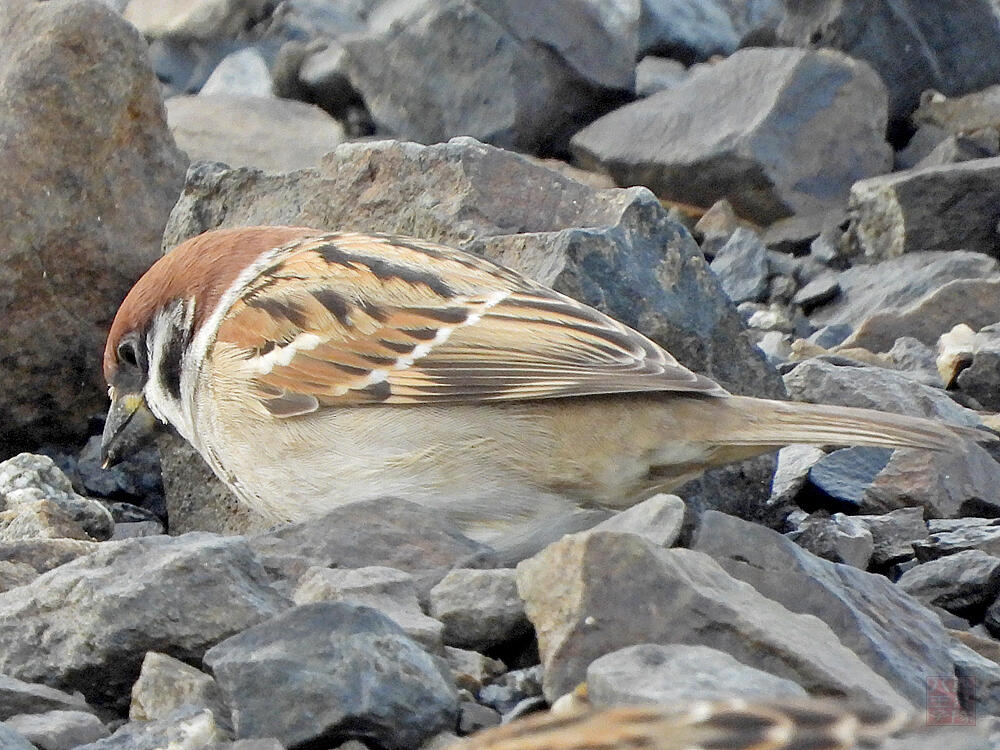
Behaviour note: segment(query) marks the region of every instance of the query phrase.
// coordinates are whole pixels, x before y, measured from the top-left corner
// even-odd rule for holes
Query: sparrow
[[[809,699],[761,702],[734,699],[725,701],[699,701],[673,706],[625,706],[603,709],[587,709],[566,715],[555,712],[540,713],[474,734],[449,746],[446,750],[651,750],[846,750],[863,745],[867,747],[903,729],[917,726],[913,717],[872,706],[865,707],[829,700]]]
[[[657,492],[676,488],[707,469],[796,443],[956,449],[967,438],[990,439],[986,432],[876,411],[737,396],[687,368],[652,340],[594,309],[479,256],[416,238],[274,226],[214,230],[190,239],[161,257],[129,291],[111,326],[102,363],[111,401],[102,438],[103,464],[111,465],[142,444],[160,422],[171,426],[192,445],[236,496],[269,520],[296,522],[345,503],[393,495],[444,511],[472,537],[486,541],[510,529],[588,508],[623,509]]]

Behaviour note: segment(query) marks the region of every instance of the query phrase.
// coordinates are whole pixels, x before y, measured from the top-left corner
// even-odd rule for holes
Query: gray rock
[[[768,288],[768,280],[770,273],[766,247],[757,235],[751,230],[741,227],[736,229],[727,242],[717,252],[710,265],[711,270],[719,276],[724,291],[736,304],[747,301],[763,301]]]
[[[914,166],[920,168],[942,166],[977,159],[996,157],[1000,151],[1000,138],[996,129],[991,127],[973,136],[959,135],[952,135],[948,136]]]
[[[959,390],[975,399],[985,409],[992,411],[1000,411],[1000,352],[994,339],[990,347],[980,347],[973,353],[971,364],[963,369],[958,375],[956,383]]]
[[[22,735],[12,728],[8,727],[4,724],[0,722],[0,746],[5,750],[38,750],[37,747],[30,742]]]
[[[702,253],[709,258],[713,258],[720,247],[724,245],[736,230],[746,224],[737,215],[729,201],[723,198],[714,202],[697,221],[694,228],[695,235],[700,237]]]
[[[832,451],[811,467],[809,473],[809,482],[832,501],[830,505],[852,509],[860,508],[865,495],[874,480],[888,463],[893,452],[891,449],[870,447],[852,447]]]
[[[247,166],[275,172],[285,172],[316,166],[325,154],[335,149],[346,137],[343,126],[316,106],[296,101],[266,97],[217,93],[208,95],[172,97],[166,101],[166,108],[170,130],[178,145],[192,161],[204,160],[225,163],[235,167]],[[276,122],[282,123],[280,128],[275,127]]]
[[[147,651],[143,659],[139,675],[132,687],[128,718],[133,721],[149,721],[165,719],[184,706],[210,709],[217,723],[224,728],[231,728],[228,708],[224,702],[218,686],[211,676],[171,656],[153,651]]]
[[[867,570],[874,551],[874,540],[871,531],[862,523],[842,513],[833,514],[815,513],[800,523],[791,538],[800,546],[818,556],[832,562],[850,565],[861,570]]]
[[[432,652],[442,652],[445,626],[441,621],[425,615],[421,609],[413,576],[395,569],[381,566],[372,566],[356,569],[336,569],[320,567],[310,567],[299,580],[293,593],[293,601],[298,605],[326,601],[344,601],[377,609],[391,619],[409,636]]]
[[[964,516],[994,516],[1000,513],[1000,500],[994,491],[1000,481],[1000,465],[980,446],[957,443],[954,450],[930,452],[911,449],[899,449],[894,451],[890,460],[864,493],[860,506],[862,513],[882,513],[902,507],[917,505],[923,508],[927,516],[933,518],[960,518]]]
[[[543,693],[542,685],[543,669],[541,665],[537,665],[524,669],[512,670],[501,676],[492,683],[483,687],[477,695],[477,699],[482,703],[494,708],[503,715],[509,718],[519,705],[536,700],[540,700]]]
[[[704,553],[683,549],[659,550],[635,535],[593,532],[567,537],[518,566],[518,587],[538,636],[539,652],[545,669],[544,692],[551,699],[569,691],[584,679],[587,666],[600,656],[626,646],[644,643],[703,645],[722,650],[743,663],[797,682],[809,691],[854,695],[882,705],[906,706],[908,702],[840,642],[827,625],[810,616],[797,615],[730,576]]]
[[[181,748],[193,750],[212,747],[216,742],[225,742],[228,738],[227,734],[217,725],[211,711],[187,706],[165,718],[153,721],[130,722],[123,725],[110,736],[87,744],[78,746],[77,750],[163,750],[163,748]]]
[[[116,541],[133,538],[163,535],[166,531],[163,525],[157,521],[143,521],[135,522],[117,523],[110,539]]]
[[[351,84],[359,91],[380,130],[405,140],[432,143],[465,134],[499,146],[529,152],[547,151],[564,146],[569,134],[585,114],[601,106],[601,98],[632,90],[634,66],[638,51],[639,0],[605,3],[595,0],[550,2],[540,6],[527,4],[522,0],[492,0],[488,2],[450,1],[410,3],[390,25],[370,26],[368,33],[343,40]]]
[[[966,619],[977,621],[981,619],[985,610],[1000,594],[1000,557],[995,557],[979,550],[971,549],[920,564],[906,571],[897,581],[897,585],[912,596],[926,604],[939,607]]]
[[[910,336],[904,336],[896,339],[888,353],[898,369],[906,375],[923,384],[934,387],[940,387],[942,383],[941,376],[937,368],[935,352],[928,346],[922,342]]]
[[[210,40],[218,38],[233,37],[265,17],[266,0],[244,0],[220,3],[206,0],[131,0],[124,11],[124,17],[141,31],[144,36],[155,39],[163,37],[181,39]]]
[[[996,716],[1000,711],[1000,665],[989,659],[984,657],[965,645],[953,642],[948,650],[955,664],[955,673],[959,688],[959,696],[963,709],[972,716]]]
[[[420,593],[425,592],[459,561],[489,552],[489,548],[467,538],[441,514],[422,506],[394,498],[348,504],[309,521],[283,525],[249,538],[249,543],[266,565],[280,577],[295,582],[312,566],[350,569],[381,565],[414,574]]]
[[[818,326],[845,322],[856,328],[866,319],[876,313],[905,309],[946,284],[957,279],[984,279],[997,277],[998,269],[996,260],[979,253],[954,250],[950,252],[918,252],[871,265],[860,265],[841,272],[837,277],[841,292],[832,302],[810,312],[810,319]]]
[[[525,616],[524,605],[518,594],[514,569],[481,570],[458,569],[450,571],[429,593],[429,614],[445,624],[444,638],[447,645],[486,650],[524,635],[530,631],[530,624]]]
[[[728,55],[736,50],[741,36],[724,3],[707,0],[642,0],[642,10],[638,31],[640,52],[653,52],[688,61],[704,60],[716,54]]]
[[[662,198],[706,206],[725,196],[740,215],[764,225],[791,214],[819,214],[840,206],[853,182],[888,171],[892,152],[884,141],[886,92],[876,73],[865,64],[829,50],[815,52],[786,48],[782,49],[742,49],[718,64],[699,69],[679,86],[617,109],[578,132],[571,141],[572,151],[584,165],[598,165],[612,175],[620,185],[644,184]],[[749,91],[769,92],[767,96],[748,96]]]
[[[155,439],[160,458],[166,508],[172,534],[176,535],[197,531],[206,531],[224,534],[245,534],[262,531],[271,527],[273,523],[237,500],[235,496],[217,477],[191,445],[172,432],[165,431]]]
[[[55,710],[47,712],[16,715],[3,720],[6,725],[20,734],[41,750],[68,750],[106,737],[110,734],[102,722],[92,713],[78,711]]]
[[[0,225],[0,316],[5,330],[0,342],[4,387],[0,392],[0,458],[47,442],[67,444],[85,436],[88,418],[106,407],[106,386],[101,375],[101,358],[109,322],[129,287],[154,260],[166,217],[182,186],[185,161],[167,132],[155,78],[147,60],[146,44],[136,30],[99,2],[36,3],[31,0],[11,0],[0,4],[0,80],[0,111],[5,112],[0,125],[0,172],[8,176],[0,187],[0,214],[18,218]]]
[[[642,703],[673,704],[697,700],[720,700],[739,698],[762,700],[806,697],[806,691],[795,682],[743,664],[725,652],[703,646],[640,644],[609,653],[593,661],[587,669],[587,694],[590,701],[597,706],[629,705]]]
[[[8,526],[7,512],[12,512],[16,516],[21,507],[47,501],[58,507],[72,523],[76,525],[84,532],[84,536],[70,537],[101,540],[109,538],[114,528],[114,523],[111,513],[101,503],[76,494],[69,479],[57,468],[50,457],[23,453],[0,463],[0,506],[4,511],[0,516],[0,524]],[[9,540],[19,538],[0,528],[0,534]]]
[[[464,736],[486,728],[499,725],[501,721],[501,716],[496,710],[473,701],[462,701],[459,706],[459,714],[457,726],[459,734]]]
[[[807,313],[816,307],[832,301],[840,292],[840,284],[835,274],[828,274],[813,279],[798,290],[792,298],[793,303],[801,306]]]
[[[508,669],[501,661],[487,657],[475,651],[445,646],[444,651],[444,658],[452,672],[455,686],[475,694],[489,681],[503,674]]]
[[[843,323],[838,323],[830,325],[824,326],[818,330],[808,338],[808,341],[826,349],[831,349],[839,345],[851,335],[853,329],[849,324]]]
[[[926,675],[949,675],[953,669],[945,645],[948,639],[939,618],[884,577],[820,559],[773,531],[724,514],[708,512],[703,517],[691,548],[711,555],[728,573],[753,586],[757,591],[800,615],[814,615],[829,626],[845,646],[865,664],[884,678],[898,691],[918,705],[926,699]]]
[[[768,505],[778,509],[782,509],[794,504],[796,497],[806,484],[812,467],[827,455],[817,446],[801,445],[784,446],[778,453],[777,466],[774,476]]]
[[[223,58],[201,88],[199,94],[204,96],[219,95],[229,95],[253,97],[274,97],[272,82],[267,62],[260,50],[254,47],[248,47],[232,53]]]
[[[867,261],[880,261],[917,251],[965,250],[997,256],[1000,252],[995,220],[989,212],[1000,197],[1000,158],[991,158],[933,167],[918,168],[860,180],[850,189],[848,237]]]
[[[413,748],[439,731],[453,726],[457,716],[457,701],[451,685],[443,678],[433,659],[386,617],[371,608],[339,602],[302,605],[224,641],[206,652],[205,664],[211,669],[230,704],[237,738],[275,736],[287,747],[333,737],[366,739],[388,749]]]
[[[930,88],[951,94],[974,91],[997,81],[1000,76],[1000,63],[990,53],[1000,42],[1000,26],[990,0],[971,0],[958,6],[927,5],[919,0],[903,0],[890,4],[870,3],[865,0],[793,0],[785,3],[786,14],[778,29],[778,36],[788,43],[799,45],[832,46],[871,64],[888,86],[891,118],[900,121],[916,108],[920,94]],[[961,44],[956,44],[956,29],[961,29]]]
[[[966,550],[979,550],[1000,558],[1000,518],[972,518],[964,517],[953,519],[932,519],[928,521],[929,538],[913,545],[918,559],[923,562]]]
[[[872,565],[881,568],[914,557],[913,543],[929,538],[927,527],[923,518],[924,510],[919,507],[907,507],[879,515],[863,515],[855,516],[856,520],[866,525],[872,534],[874,542],[874,548],[872,556]]]
[[[80,691],[93,703],[123,707],[128,705],[128,691],[138,675],[143,654],[149,650],[163,651],[197,660],[210,645],[282,610],[289,603],[270,586],[263,569],[244,540],[192,533],[178,538],[154,537],[102,544],[93,554],[70,562],[40,576],[32,583],[0,594],[0,672],[17,678]]]
[[[635,92],[637,96],[644,97],[649,96],[659,91],[671,89],[680,84],[687,77],[687,70],[683,64],[676,60],[652,55],[647,55],[640,60],[635,69]]]
[[[975,426],[980,423],[978,416],[972,411],[959,406],[942,390],[921,385],[897,372],[874,367],[840,366],[822,359],[809,359],[801,362],[783,377],[791,398],[795,400],[875,409],[936,419],[958,425]]]
[[[90,554],[101,547],[97,542],[66,539],[29,539],[14,541],[0,541],[0,559],[10,564],[29,566],[38,573],[44,573],[79,557]]]
[[[911,118],[918,127],[915,137],[927,128],[940,134],[960,135],[1000,126],[1000,85],[992,85],[962,96],[946,96],[937,91],[926,91]],[[938,142],[945,139],[939,135]]]
[[[658,494],[646,500],[614,515],[593,527],[593,531],[609,531],[631,533],[644,537],[654,544],[666,548],[671,547],[678,539],[683,528],[687,507],[684,501],[676,495]]]
[[[75,712],[92,710],[80,694],[70,694],[42,684],[26,682],[6,675],[0,675],[0,721],[5,721],[9,717],[20,714],[41,713],[52,711],[68,711]]]

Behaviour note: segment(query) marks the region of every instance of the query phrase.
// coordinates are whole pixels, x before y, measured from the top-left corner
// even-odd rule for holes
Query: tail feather
[[[859,408],[769,400],[734,396],[730,401],[742,414],[742,425],[729,425],[719,442],[736,445],[781,446],[793,443],[846,446],[907,447],[947,451],[962,450],[969,440],[981,443],[995,442],[999,439],[991,432],[970,427],[947,424],[929,419]]]

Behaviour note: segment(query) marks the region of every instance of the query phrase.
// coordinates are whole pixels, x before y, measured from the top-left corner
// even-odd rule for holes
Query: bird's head
[[[271,227],[215,230],[190,239],[161,257],[135,284],[122,303],[111,326],[104,353],[103,369],[111,401],[102,438],[102,463],[107,469],[145,444],[161,423],[171,425],[188,441],[194,443],[191,409],[191,391],[203,355],[212,342],[212,327],[219,324],[212,316],[237,278],[265,251],[315,231],[301,228]]]

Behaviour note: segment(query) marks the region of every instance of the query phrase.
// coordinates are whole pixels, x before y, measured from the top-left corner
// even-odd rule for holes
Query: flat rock
[[[919,507],[906,507],[878,515],[855,515],[856,520],[866,525],[872,534],[874,543],[872,558],[872,565],[881,568],[914,557],[913,543],[927,539],[928,533],[923,509]]]
[[[957,553],[966,550],[978,550],[1000,558],[1000,518],[969,518],[965,517],[956,519],[933,519],[928,522],[929,539],[914,544],[916,556],[922,562]]]
[[[108,737],[110,733],[98,717],[88,712],[60,710],[53,710],[48,712],[24,714],[9,717],[3,722],[42,750],[67,750]]]
[[[848,208],[850,222],[847,232],[850,241],[865,260],[876,261],[897,257],[909,252],[955,250],[979,252],[996,257],[1000,252],[995,220],[990,211],[1000,196],[1000,156],[937,166],[917,168],[860,180],[851,187]]]
[[[863,697],[881,705],[905,706],[909,703],[840,642],[829,627],[814,617],[795,614],[732,577],[706,554],[686,549],[659,550],[635,535],[591,532],[567,537],[518,566],[518,587],[538,636],[539,652],[545,669],[544,690],[550,700],[574,689],[585,677],[587,666],[600,656],[624,647],[644,643],[702,645],[723,650],[742,663],[797,682],[807,690]]]
[[[475,555],[489,552],[489,548],[466,537],[441,513],[419,505],[394,498],[382,498],[377,500],[346,504],[322,516],[304,522],[282,525],[249,538],[248,542],[268,567],[278,572],[280,577],[296,582],[311,566],[352,569],[378,565],[397,569],[414,575],[420,592],[427,590],[459,561]]]
[[[910,700],[919,705],[926,699],[926,675],[931,674],[949,675],[953,669],[945,645],[948,639],[939,618],[884,577],[818,558],[772,530],[719,513],[709,512],[702,517],[692,548],[710,555],[729,573],[795,613],[814,615],[829,626],[847,648]]]
[[[446,628],[443,622],[425,615],[420,606],[416,584],[412,575],[396,569],[380,566],[372,566],[358,569],[343,569],[310,567],[299,580],[291,596],[298,605],[324,601],[345,601],[353,604],[369,606],[387,616],[409,636],[433,653],[443,652],[443,640]]]
[[[574,154],[584,165],[600,165],[621,185],[644,184],[662,198],[705,206],[725,197],[740,215],[764,225],[793,214],[819,214],[840,206],[853,182],[885,172],[891,167],[891,150],[884,140],[887,98],[883,83],[869,66],[830,50],[772,49],[757,48],[741,50],[715,65],[703,67],[675,88],[617,109],[578,132],[570,142]]]
[[[817,325],[848,323],[855,329],[874,314],[901,311],[918,302],[932,292],[957,279],[995,279],[999,274],[996,260],[980,253],[954,250],[931,252],[917,252],[870,265],[859,265],[836,274],[840,293],[832,302],[818,307],[810,312],[810,320]]]
[[[818,556],[832,562],[850,565],[861,570],[867,570],[874,550],[873,535],[866,525],[842,513],[836,513],[831,516],[823,513],[816,513],[800,522],[795,532],[790,537],[800,546]]]
[[[342,602],[306,604],[246,630],[216,645],[205,654],[205,664],[211,669],[232,708],[236,738],[275,737],[287,746],[337,739],[362,739],[392,750],[416,747],[439,731],[454,726],[457,715],[457,701],[452,687],[443,677],[431,656],[405,635],[400,628],[374,609]]]
[[[184,706],[211,709],[217,723],[226,728],[230,728],[229,710],[223,701],[219,688],[211,676],[171,656],[153,651],[147,651],[143,659],[139,675],[131,689],[131,700],[128,716],[131,721],[149,721],[165,719]]]
[[[101,358],[108,326],[128,288],[155,259],[165,220],[181,189],[186,161],[169,136],[155,78],[147,60],[147,46],[138,32],[111,9],[97,2],[65,0],[43,3],[26,0],[10,0],[0,5],[0,80],[0,111],[5,112],[0,129],[0,172],[7,176],[0,188],[0,214],[18,219],[4,222],[0,230],[0,313],[5,326],[0,348],[5,386],[0,393],[0,456],[5,457],[47,442],[67,444],[85,436],[88,418],[106,407],[106,385],[101,374]]]
[[[11,716],[20,714],[39,713],[51,711],[92,711],[80,694],[70,694],[42,684],[28,682],[4,675],[0,675],[0,721],[4,721]]]
[[[778,37],[788,44],[833,47],[871,64],[888,86],[890,115],[893,120],[902,120],[917,107],[920,94],[930,88],[952,95],[974,91],[996,82],[1000,76],[1000,63],[990,54],[1000,43],[1000,23],[989,0],[972,0],[957,6],[929,6],[919,0],[903,0],[889,4],[871,4],[863,0],[794,0],[786,3],[786,13],[778,28]],[[961,44],[956,44],[955,29],[961,29]]]
[[[770,273],[766,247],[757,235],[749,229],[738,227],[722,247],[718,249],[709,267],[719,276],[724,292],[736,303],[751,301],[763,301],[768,288]]]
[[[855,510],[860,507],[866,492],[875,479],[888,463],[893,452],[892,449],[859,446],[836,450],[826,455],[810,468],[808,477],[811,486],[830,499],[825,505]],[[823,501],[817,498],[812,501],[823,506]]]
[[[1000,594],[1000,558],[975,549],[971,549],[920,564],[906,571],[896,582],[903,590],[926,604],[939,607],[966,619],[977,621],[981,619],[985,610]]]
[[[323,156],[345,140],[346,136],[343,126],[318,107],[307,103],[278,98],[217,93],[170,97],[166,103],[168,124],[179,148],[185,152],[191,161],[204,160],[225,163],[234,167],[253,167],[273,172],[284,172],[317,166]]]
[[[390,23],[381,23],[343,42],[350,82],[361,95],[380,130],[403,139],[432,144],[463,133],[511,150],[534,152],[561,148],[586,113],[606,107],[602,99],[632,90],[638,47],[639,0],[612,2],[556,0],[539,6],[519,0],[494,0],[486,4],[469,0],[396,4],[403,11]]]
[[[676,542],[682,532],[687,511],[687,504],[679,496],[661,493],[613,515],[609,518],[593,527],[593,531],[608,531],[632,533],[644,537],[652,543],[665,548],[670,547]]]
[[[145,651],[156,650],[195,660],[213,643],[283,610],[289,603],[271,587],[263,569],[244,540],[192,533],[179,538],[155,537],[102,544],[97,551],[45,573],[29,584],[0,594],[0,672],[15,677],[80,691],[94,704],[127,707],[129,689],[138,675]]]
[[[475,649],[483,651],[525,635],[530,631],[530,624],[524,612],[524,604],[518,594],[515,571],[510,569],[480,570],[468,569],[451,570],[429,593],[429,614],[445,624],[444,638],[448,645]]]
[[[77,750],[161,750],[165,748],[204,748],[215,747],[215,743],[225,743],[220,746],[228,750],[227,733],[218,726],[210,710],[187,706],[162,719],[151,721],[128,722],[120,727],[109,737],[78,746]]]
[[[675,704],[686,701],[740,698],[751,700],[806,697],[806,691],[795,682],[743,664],[725,652],[703,646],[640,644],[609,653],[593,661],[587,669],[587,698],[596,706],[630,705],[642,703]]]

